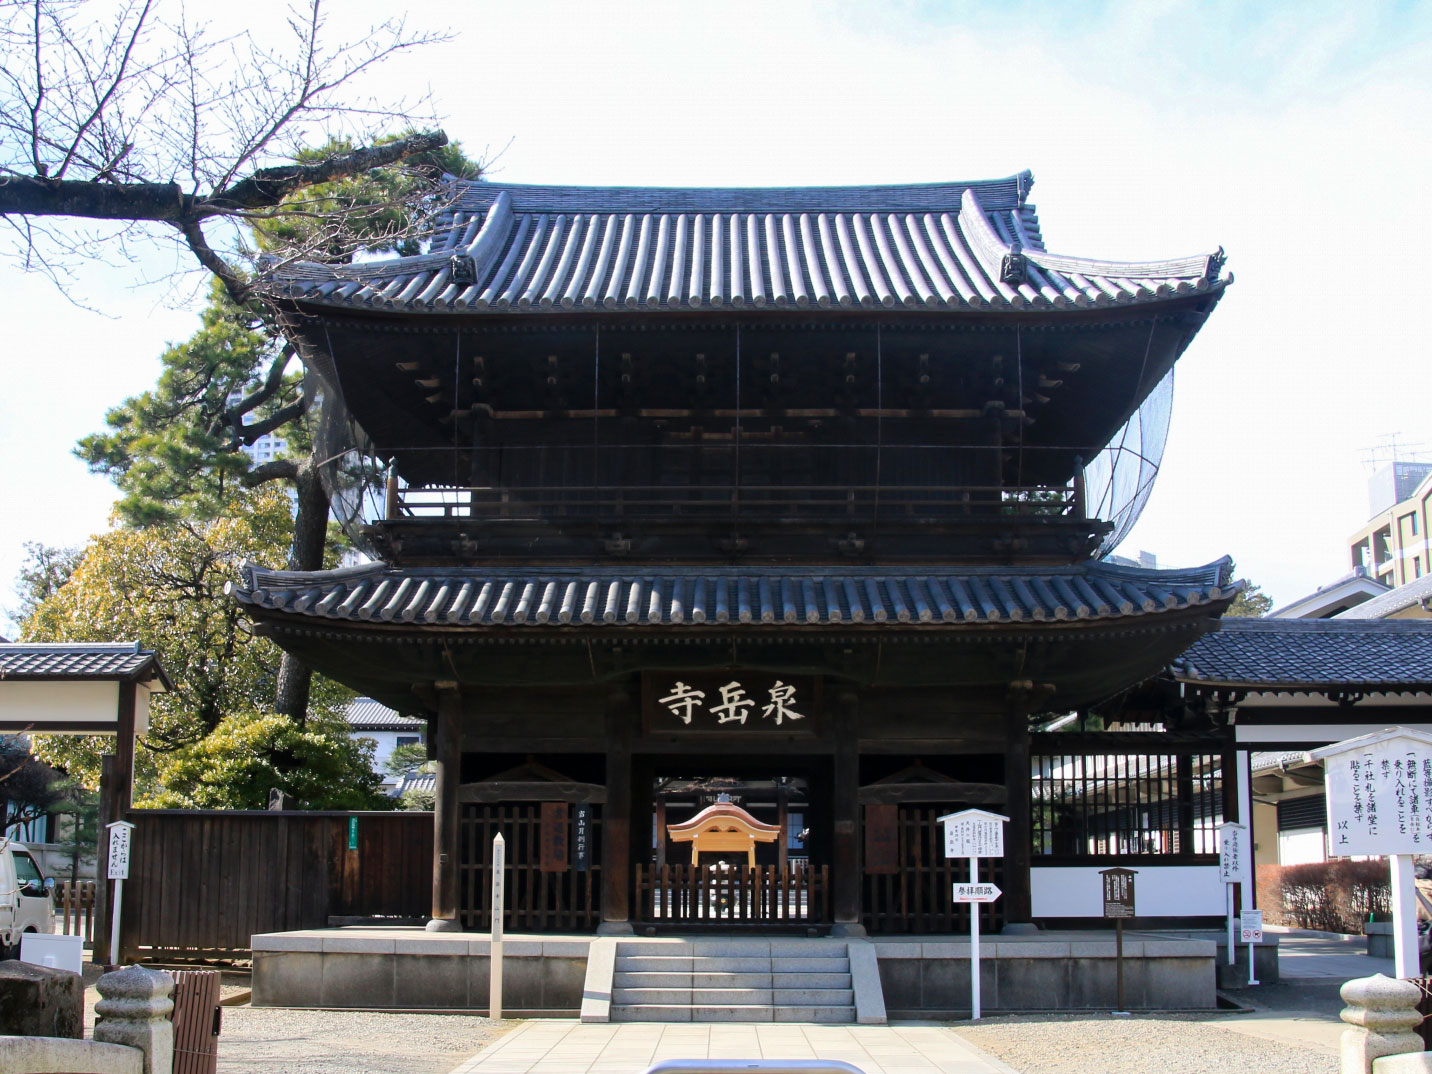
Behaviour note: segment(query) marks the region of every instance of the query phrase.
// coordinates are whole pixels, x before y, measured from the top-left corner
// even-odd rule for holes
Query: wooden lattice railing
[[[656,866],[638,864],[635,868],[635,901],[639,921],[655,924],[692,925],[714,923],[818,924],[830,922],[828,865],[790,864],[783,869],[773,866],[693,866],[685,864]]]

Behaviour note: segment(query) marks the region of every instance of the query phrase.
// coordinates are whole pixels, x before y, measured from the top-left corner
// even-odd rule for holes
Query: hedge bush
[[[1291,866],[1259,866],[1257,870],[1258,897],[1267,923],[1339,933],[1361,934],[1370,914],[1390,915],[1391,907],[1389,863],[1385,860],[1361,861],[1338,860],[1329,862]]]

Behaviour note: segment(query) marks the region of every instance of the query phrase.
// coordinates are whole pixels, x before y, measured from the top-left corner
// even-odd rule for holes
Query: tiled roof
[[[1175,677],[1189,683],[1289,690],[1357,688],[1383,688],[1395,692],[1432,690],[1432,621],[1398,620],[1284,620],[1225,618],[1219,629],[1198,639],[1174,665]]]
[[[395,798],[411,791],[417,791],[433,793],[436,789],[436,777],[434,773],[413,771],[404,774],[392,793]]]
[[[1250,769],[1252,773],[1295,767],[1299,767],[1307,763],[1305,750],[1294,750],[1292,751],[1255,751],[1250,754]]]
[[[424,730],[427,722],[422,719],[402,716],[394,710],[371,698],[361,697],[350,702],[346,712],[347,721],[353,731],[391,731]]]
[[[337,266],[303,262],[283,267],[274,277],[278,293],[307,302],[335,306],[441,312],[545,311],[837,307],[1011,310],[1025,308],[1118,306],[1218,288],[1224,284],[1222,251],[1163,261],[1115,263],[1046,252],[1034,208],[1024,200],[1033,178],[1025,171],[1005,180],[908,186],[748,189],[599,188],[460,183],[427,253]]]
[[[1425,602],[1432,602],[1432,573],[1423,577],[1381,594],[1334,617],[1340,620],[1363,620],[1380,619]]]
[[[314,573],[275,571],[247,565],[240,584],[229,588],[234,599],[258,609],[332,621],[471,627],[583,625],[817,624],[926,623],[964,624],[1113,619],[1179,609],[1230,599],[1242,585],[1229,580],[1227,559],[1203,568],[1179,571],[1151,571],[1099,563],[1047,568],[695,568],[643,571],[610,567],[482,570],[397,569],[378,564]]]
[[[144,681],[157,678],[167,690],[171,685],[154,652],[141,650],[137,641],[121,643],[0,643],[0,679],[21,680],[99,680]]]

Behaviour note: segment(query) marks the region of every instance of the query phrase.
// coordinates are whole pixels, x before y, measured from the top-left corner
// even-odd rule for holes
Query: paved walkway
[[[454,1070],[453,1074],[639,1074],[652,1064],[665,1059],[804,1059],[834,1059],[851,1063],[867,1074],[1014,1074],[1011,1068],[974,1047],[948,1029],[930,1026],[838,1026],[795,1024],[688,1023],[680,1024],[645,1023],[583,1024],[574,1020],[543,1019],[526,1022]]]
[[[1394,959],[1388,958],[1373,958],[1366,954],[1366,938],[1361,936],[1338,936],[1301,930],[1279,932],[1279,970],[1281,978],[1340,978],[1344,980],[1381,973],[1390,977],[1395,975]]]

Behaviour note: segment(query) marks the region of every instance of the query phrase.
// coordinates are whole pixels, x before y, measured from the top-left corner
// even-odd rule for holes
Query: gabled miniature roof
[[[1390,692],[1423,692],[1432,690],[1432,621],[1402,620],[1284,620],[1224,618],[1218,630],[1200,637],[1173,665],[1174,677],[1189,684],[1263,690],[1302,691],[1342,690],[1352,688]]]
[[[524,627],[716,624],[994,624],[1115,619],[1184,609],[1231,599],[1243,585],[1229,579],[1226,558],[1205,567],[1179,571],[1152,571],[1093,562],[1063,567],[1013,568],[665,568],[647,571],[608,567],[478,569],[390,568],[380,563],[324,572],[291,572],[246,565],[242,582],[228,590],[235,600],[255,608],[318,620],[465,627]]]
[[[820,307],[1007,310],[1128,305],[1223,287],[1221,251],[1162,261],[1116,263],[1046,252],[1034,207],[1024,201],[1033,180],[1027,171],[1006,179],[899,186],[719,189],[564,187],[454,181],[452,206],[440,216],[429,253],[336,266],[304,262],[282,267],[273,278],[277,295],[324,306],[444,313],[761,309],[774,310]]]
[[[675,841],[684,842],[711,822],[723,819],[735,822],[748,829],[755,839],[764,842],[772,841],[780,832],[780,826],[760,821],[743,808],[732,802],[717,800],[686,821],[668,825],[667,832]]]
[[[153,692],[164,692],[173,688],[154,651],[141,650],[138,641],[117,643],[0,643],[0,680],[13,681],[111,681],[147,683]]]

